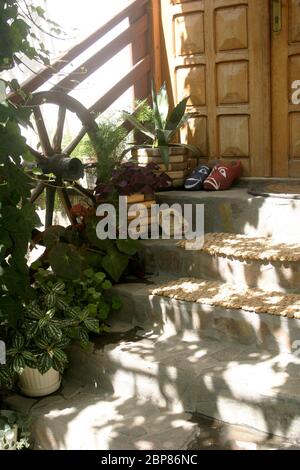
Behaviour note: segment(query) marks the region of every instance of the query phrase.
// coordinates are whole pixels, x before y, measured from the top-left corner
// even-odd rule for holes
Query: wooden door
[[[272,156],[273,175],[279,177],[300,177],[300,104],[293,104],[293,94],[298,90],[291,88],[293,84],[300,80],[300,4],[299,0],[275,0],[270,3],[272,3],[273,11],[271,24],[272,28],[271,39],[272,59]]]
[[[259,176],[269,176],[271,171],[270,132],[271,134],[270,115],[270,27],[269,0],[161,0],[162,34],[161,38],[163,77],[167,80],[175,102],[190,94],[189,110],[193,115],[188,127],[182,132],[182,138],[196,144],[200,149],[204,161],[219,159],[227,161],[241,158],[244,168],[244,175]]]

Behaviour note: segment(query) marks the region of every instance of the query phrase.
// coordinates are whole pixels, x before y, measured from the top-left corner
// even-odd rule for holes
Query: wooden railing
[[[51,64],[42,68],[35,74],[21,84],[21,89],[27,94],[32,93],[38,89],[52,77],[77,58],[125,19],[129,19],[129,26],[113,40],[98,51],[91,57],[57,83],[52,89],[58,91],[63,91],[67,93],[74,89],[125,47],[131,44],[132,50],[132,69],[102,96],[101,95],[88,110],[96,114],[102,113],[122,95],[129,88],[134,87],[134,99],[142,99],[149,96],[149,85],[153,59],[152,50],[152,0],[132,0],[125,8],[121,10],[107,22],[89,36],[69,50]],[[19,95],[11,95],[10,99],[16,103],[20,100]]]

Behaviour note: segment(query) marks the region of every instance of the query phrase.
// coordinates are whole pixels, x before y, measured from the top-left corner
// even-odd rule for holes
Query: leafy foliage
[[[89,315],[90,320],[88,321],[93,332],[93,321],[95,324],[95,319],[100,321],[100,330],[106,330],[107,328],[106,323],[105,323],[111,311],[120,309],[121,303],[120,299],[116,295],[111,295],[110,291],[112,284],[107,278],[106,274],[103,272],[96,272],[93,268],[88,268],[82,273],[82,277],[73,282],[66,282],[66,299],[69,304],[74,306]],[[95,330],[96,334],[99,331]]]
[[[102,117],[97,120],[98,129],[97,129],[92,143],[88,135],[86,135],[72,153],[72,156],[80,158],[84,156],[97,157],[97,179],[102,182],[107,182],[110,178],[112,171],[118,166],[122,159],[126,143],[127,132],[125,128],[120,125],[116,116]]]
[[[74,303],[75,295],[70,295],[70,287],[52,273],[42,269],[37,272],[35,279],[35,287],[38,293],[37,298],[27,305],[23,317],[18,323],[17,328],[9,339],[9,345],[7,353],[8,359],[7,365],[3,369],[8,371],[10,375],[20,374],[26,366],[38,369],[40,373],[45,374],[51,367],[62,374],[68,362],[68,358],[65,350],[71,342],[78,341],[84,348],[89,346],[89,332],[99,333],[100,325],[97,313],[88,308],[83,309],[81,305]]]
[[[21,157],[26,160],[32,158],[25,145],[25,141],[20,132],[20,125],[30,125],[29,117],[30,111],[14,105],[5,98],[7,90],[18,91],[23,98],[17,80],[5,81],[0,75],[0,241],[0,321],[7,320],[11,325],[15,325],[25,302],[29,302],[33,295],[29,280],[29,273],[26,261],[26,255],[33,228],[39,225],[39,220],[29,202],[30,191],[32,182],[21,166]],[[31,25],[33,17],[44,17],[44,12],[37,7],[29,6],[24,10],[20,7],[20,2],[13,0],[1,0],[0,5],[0,72],[11,68],[25,56],[30,59],[40,60],[44,63],[48,63],[48,55],[41,43],[38,49],[31,46],[30,41],[32,37]]]
[[[59,226],[52,226],[45,230],[35,241],[44,244],[47,249],[40,259],[39,263],[45,263],[50,265],[56,275],[61,277],[66,280],[76,281],[80,279],[88,268],[94,269],[97,273],[103,270],[112,281],[117,282],[131,269],[141,271],[138,258],[139,245],[137,241],[128,238],[120,243],[120,240],[99,240],[96,233],[96,228],[100,218],[95,215],[95,209],[85,207],[81,205],[77,205],[72,208],[72,212],[77,218],[78,224],[74,226],[70,226],[66,228]],[[32,267],[36,269],[36,262]]]
[[[38,48],[32,46],[30,39],[37,39],[32,30],[32,23],[35,23],[34,16],[43,20],[48,21],[45,17],[45,11],[40,7],[23,3],[24,9],[17,0],[1,0],[0,5],[0,71],[12,68],[15,64],[20,62],[22,56],[41,61],[44,64],[49,64],[49,54],[42,42],[38,42]]]
[[[107,319],[111,311],[119,309],[121,304],[119,298],[110,292],[112,285],[104,272],[97,271],[91,268],[86,269],[76,281],[70,280],[63,280],[51,271],[40,268],[34,274],[34,287],[37,293],[36,298],[25,307],[22,317],[18,321],[15,329],[9,329],[5,337],[7,346],[7,364],[0,367],[0,385],[7,388],[12,387],[16,375],[21,373],[26,366],[37,369],[44,375],[51,367],[62,373],[69,362],[66,349],[70,344],[77,342],[84,348],[90,348],[89,334],[108,330]]]
[[[7,450],[15,447],[18,451],[19,450],[30,447],[29,419],[28,417],[18,412],[10,410],[0,410],[0,448]],[[10,434],[16,425],[18,429],[17,438],[16,442],[10,440]]]
[[[130,195],[135,193],[152,194],[156,191],[167,188],[171,185],[171,181],[166,173],[160,171],[159,166],[154,163],[149,163],[145,166],[140,166],[132,162],[128,162],[121,165],[112,173],[111,182],[106,184],[104,183],[98,184],[95,189],[95,194],[99,200],[104,199],[114,193],[117,195]]]
[[[169,161],[169,146],[181,146],[187,148],[195,154],[199,156],[199,151],[195,146],[184,144],[180,144],[172,143],[179,129],[186,123],[190,116],[186,111],[186,107],[189,97],[184,98],[173,110],[169,110],[169,104],[168,95],[165,82],[162,86],[158,93],[156,93],[154,84],[152,81],[152,109],[145,102],[140,103],[136,116],[132,115],[127,112],[123,113],[125,118],[135,129],[139,131],[147,137],[146,142],[142,145],[136,145],[126,150],[125,154],[132,149],[150,147],[158,148],[167,169]]]

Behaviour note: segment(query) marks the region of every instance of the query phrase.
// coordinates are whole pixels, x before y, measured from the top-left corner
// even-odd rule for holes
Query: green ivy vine
[[[32,24],[38,18],[46,22],[44,10],[25,1],[7,0],[0,0],[0,320],[1,338],[5,323],[14,326],[21,314],[23,305],[33,297],[33,291],[30,286],[29,272],[26,257],[33,228],[39,225],[39,220],[33,206],[29,203],[31,180],[22,167],[22,161],[32,158],[27,150],[24,138],[21,134],[20,125],[30,125],[29,118],[29,111],[12,103],[7,97],[11,91],[20,92],[18,83],[16,79],[4,80],[4,72],[12,68],[23,61],[24,57],[37,60],[45,64],[49,63],[48,53],[40,42],[36,49],[30,44],[33,37]],[[56,25],[51,23],[51,27],[55,29]]]

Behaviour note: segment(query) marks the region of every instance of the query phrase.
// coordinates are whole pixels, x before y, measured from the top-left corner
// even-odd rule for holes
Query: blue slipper
[[[184,185],[185,189],[190,190],[197,190],[202,189],[203,183],[205,180],[209,175],[212,170],[211,168],[205,165],[198,165],[193,171],[187,178],[185,181]]]

